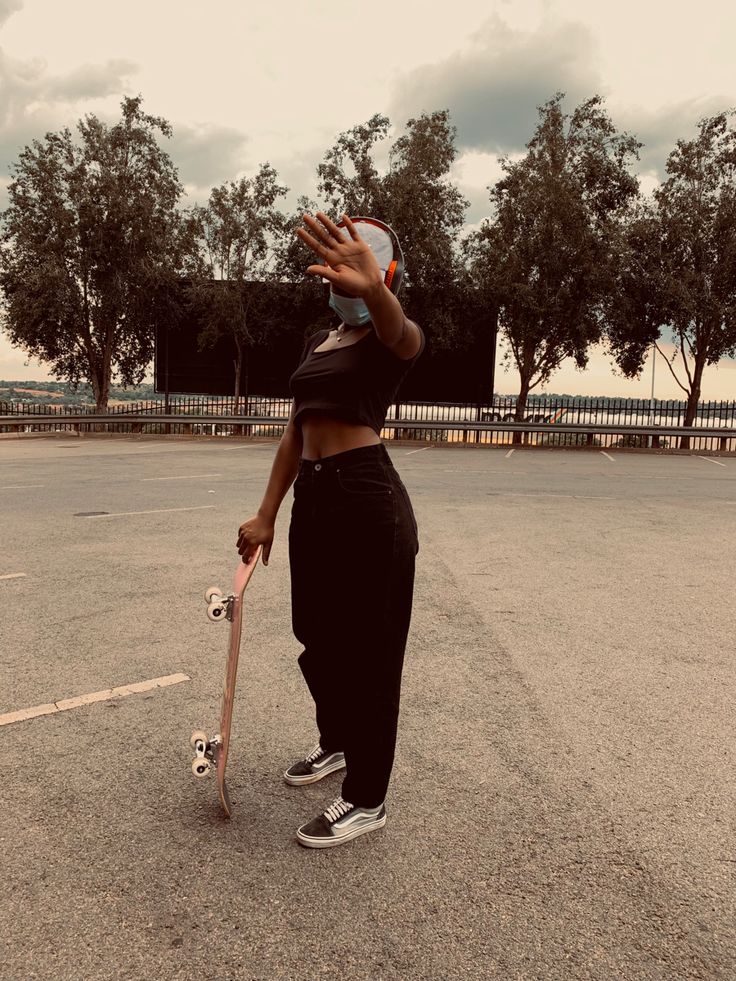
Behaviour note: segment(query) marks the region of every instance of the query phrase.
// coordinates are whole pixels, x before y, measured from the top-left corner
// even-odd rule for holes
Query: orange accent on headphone
[[[392,260],[386,272],[384,283],[390,289],[392,280],[396,271],[398,263],[397,260]]]

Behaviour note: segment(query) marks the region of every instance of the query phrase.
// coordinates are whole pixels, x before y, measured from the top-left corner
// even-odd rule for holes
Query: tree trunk
[[[526,416],[527,401],[530,389],[531,378],[522,373],[520,391],[516,403],[515,420],[518,422],[523,422]],[[522,443],[522,435],[528,438],[528,434],[523,434],[520,432],[513,432],[512,444],[518,445]]]
[[[239,339],[235,336],[234,340],[236,351],[236,355],[234,361],[235,374],[234,397],[234,411],[237,415],[240,411],[241,387],[242,364],[243,360],[242,344]]]
[[[692,386],[688,397],[683,425],[690,428],[693,424],[697,413],[697,409],[701,396],[702,377],[705,365],[705,356],[698,354],[695,361]],[[680,449],[690,449],[690,436],[682,436],[680,439]]]
[[[241,383],[243,360],[243,348],[242,343],[236,334],[234,339],[236,350],[236,355],[234,363],[235,368],[234,411],[237,416],[241,411]],[[243,436],[243,426],[237,426],[234,433],[239,436]]]
[[[90,379],[92,386],[96,404],[96,412],[103,413],[107,411],[109,398],[110,386],[110,374],[98,365],[90,365]]]
[[[88,377],[92,387],[96,405],[96,412],[101,413],[107,411],[110,385],[110,369],[104,353],[99,350],[94,341],[88,324],[85,324],[82,342],[86,357]]]

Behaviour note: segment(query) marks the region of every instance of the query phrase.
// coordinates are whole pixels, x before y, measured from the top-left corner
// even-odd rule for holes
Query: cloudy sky
[[[115,120],[122,95],[143,95],[145,111],[166,117],[175,127],[169,150],[191,201],[205,201],[212,186],[254,171],[268,160],[291,190],[288,205],[303,193],[314,194],[314,169],[337,134],[382,111],[400,132],[410,116],[447,107],[457,128],[458,157],[452,174],[471,203],[465,220],[475,225],[487,213],[487,186],[499,176],[498,154],[521,153],[537,122],[536,107],[559,90],[567,92],[567,108],[595,93],[601,94],[616,125],[645,142],[638,171],[644,190],[651,190],[663,175],[664,162],[676,139],[693,137],[698,118],[736,105],[736,70],[732,44],[736,31],[736,5],[725,0],[700,0],[696,8],[659,0],[457,0],[439,7],[420,0],[275,1],[261,6],[226,0],[213,4],[183,0],[129,0],[119,4],[88,0],[0,0],[0,207],[5,205],[10,166],[24,145],[49,130],[71,126],[88,111]],[[596,352],[585,374],[564,365],[548,385],[548,391],[649,397],[651,368],[636,382],[616,378],[603,352]],[[47,373],[0,338],[0,379],[45,378]],[[736,363],[730,361],[706,370],[704,398],[736,398]],[[656,397],[673,399],[681,394],[663,362],[657,361]],[[497,373],[497,391],[515,392],[516,375]]]

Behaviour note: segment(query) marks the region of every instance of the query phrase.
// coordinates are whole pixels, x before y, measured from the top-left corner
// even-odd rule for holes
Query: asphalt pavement
[[[195,780],[190,771],[192,728],[216,728],[228,631],[205,618],[204,588],[230,585],[238,524],[256,512],[268,478],[277,443],[213,438],[87,437],[0,438],[0,882],[0,978],[4,981],[201,981],[318,981],[479,981],[487,979],[729,979],[736,977],[734,703],[736,616],[736,461],[735,457],[386,444],[414,502],[420,538],[413,618],[407,651],[397,756],[383,830],[323,852],[300,848],[293,833],[339,794],[339,774],[306,788],[287,787],[281,772],[314,744],[313,707],[295,660],[302,649],[291,633],[287,539],[291,490],[282,505],[269,567],[258,567],[249,586],[229,771],[234,817],[221,817],[214,780]],[[140,688],[88,703],[64,701],[132,684]]]

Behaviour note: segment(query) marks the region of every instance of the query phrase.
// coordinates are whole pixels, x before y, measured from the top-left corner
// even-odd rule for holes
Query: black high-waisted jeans
[[[293,632],[304,648],[298,662],[316,706],[316,719],[323,750],[345,752],[347,771],[342,787],[342,797],[357,806],[376,807],[385,800],[395,753],[402,669],[411,616],[416,555],[419,549],[416,519],[406,490],[383,443],[361,447],[314,461],[302,459],[294,486],[289,538]]]

